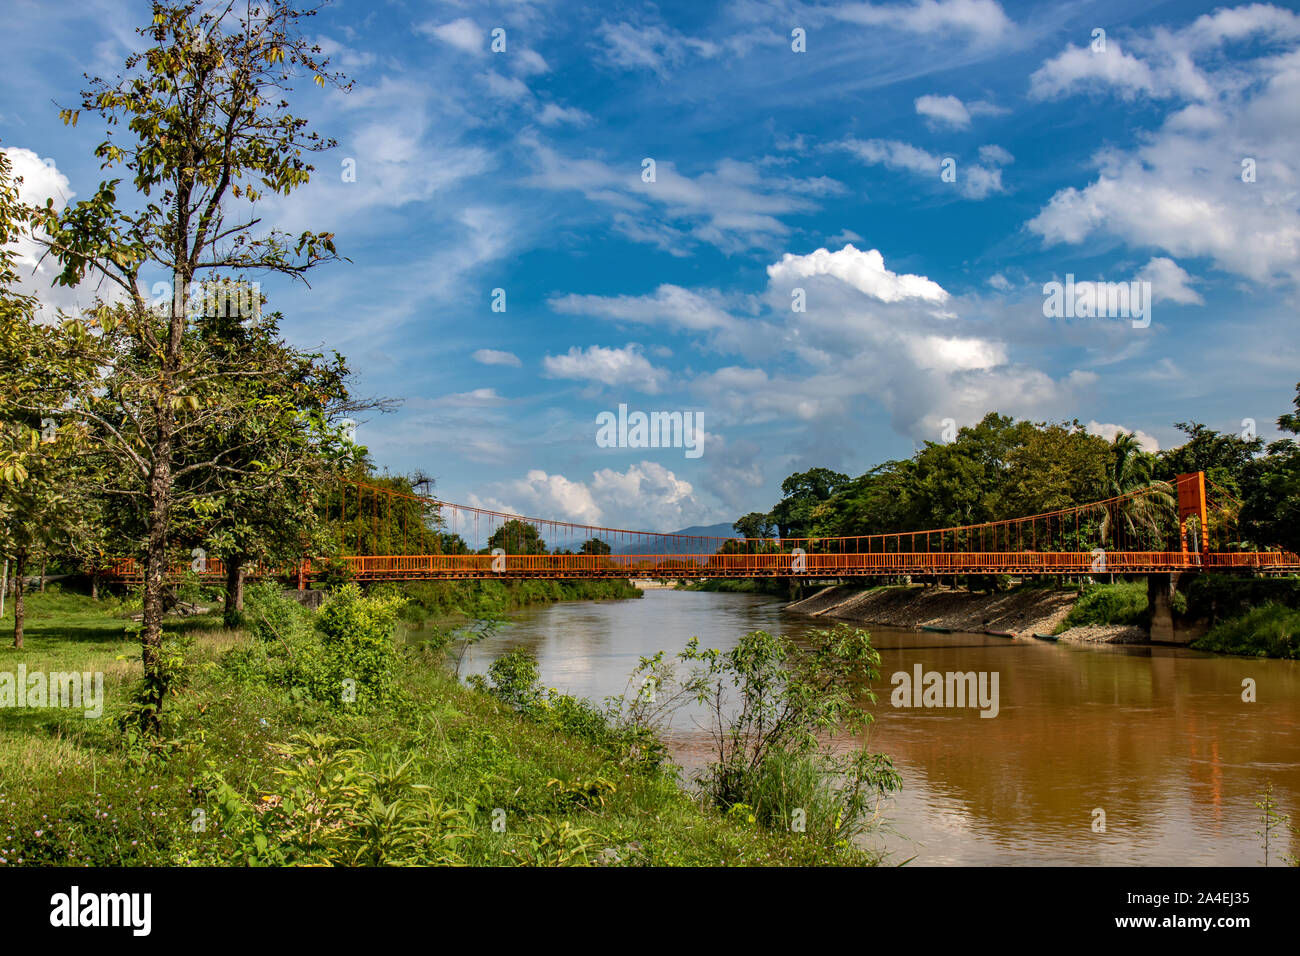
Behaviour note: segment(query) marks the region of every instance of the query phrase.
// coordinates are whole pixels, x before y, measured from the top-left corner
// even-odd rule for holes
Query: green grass
[[[521,856],[552,860],[558,828],[568,825],[566,840],[587,845],[578,861],[610,849],[622,865],[742,865],[861,864],[875,861],[858,850],[825,851],[798,834],[772,832],[717,814],[680,788],[671,774],[621,765],[609,748],[519,714],[489,695],[457,683],[433,658],[407,657],[399,668],[400,701],[367,713],[338,712],[320,704],[295,702],[284,690],[240,679],[218,662],[224,653],[249,639],[241,632],[224,631],[212,615],[167,623],[193,635],[188,686],[167,701],[165,738],[159,747],[143,747],[124,736],[114,719],[125,712],[140,668],[138,645],[126,632],[130,610],[98,605],[80,596],[54,593],[33,597],[27,647],[0,649],[0,672],[17,667],[103,670],[105,674],[105,716],[93,721],[76,712],[0,710],[0,864],[227,865],[245,859],[247,836],[222,816],[213,781],[219,773],[253,821],[286,798],[285,759],[277,752],[305,733],[326,734],[361,752],[373,766],[405,761],[404,776],[457,812],[463,825],[456,853],[476,866],[510,864]],[[505,832],[493,831],[492,815],[504,810]]]
[[[1279,604],[1267,604],[1250,610],[1243,615],[1220,623],[1191,645],[1195,649],[1246,656],[1300,659],[1300,610]]]
[[[1070,628],[1089,625],[1132,625],[1143,626],[1147,623],[1148,607],[1146,583],[1142,581],[1100,585],[1086,590],[1054,632],[1061,633]]]

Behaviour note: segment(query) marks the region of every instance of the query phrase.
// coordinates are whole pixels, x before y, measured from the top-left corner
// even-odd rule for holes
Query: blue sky
[[[339,147],[318,157],[314,182],[290,198],[264,202],[259,212],[281,228],[332,230],[349,262],[323,266],[305,289],[257,276],[295,344],[339,348],[355,368],[359,392],[404,398],[402,410],[361,422],[356,436],[385,468],[435,474],[437,494],[451,501],[596,524],[666,531],[769,508],[787,474],[821,464],[855,474],[994,410],[1038,420],[1077,419],[1102,433],[1134,428],[1151,448],[1178,443],[1174,422],[1194,420],[1237,433],[1249,418],[1267,439],[1300,378],[1296,279],[1300,248],[1300,16],[1288,6],[1134,2],[1000,3],[989,0],[906,0],[894,3],[448,4],[346,0],[309,21],[310,32],[356,84],[350,93],[302,88],[294,107]],[[74,104],[84,72],[114,76],[148,14],[145,2],[15,2],[1,37],[0,138],[32,199],[84,199],[102,176],[90,152],[103,132],[87,117],[73,130],[58,122],[57,106]],[[1122,318],[1045,318],[1043,285],[1070,274],[1080,281],[1149,281],[1153,297],[1149,328]],[[702,414],[705,449],[598,447],[596,415],[619,408]],[[95,290],[49,292],[39,269],[29,279],[53,306],[85,303]],[[505,289],[505,312],[492,311],[493,289]],[[490,50],[495,28],[505,30],[505,52]]]

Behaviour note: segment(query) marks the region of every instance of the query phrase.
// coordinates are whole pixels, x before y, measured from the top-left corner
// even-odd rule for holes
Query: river
[[[911,865],[1258,865],[1263,860],[1261,812],[1254,805],[1269,782],[1279,811],[1300,825],[1300,665],[1290,661],[1229,658],[1178,648],[1062,645],[965,634],[938,634],[871,626],[882,659],[869,746],[891,755],[905,785],[883,805],[888,827],[869,838],[893,863],[913,859]],[[509,625],[468,652],[461,672],[482,672],[499,655],[523,646],[538,658],[544,685],[596,701],[622,692],[641,655],[678,650],[694,635],[704,647],[731,648],[741,635],[756,628],[797,637],[828,622],[783,611],[775,599],[742,594],[649,590],[641,600],[559,603],[513,613]],[[997,673],[999,710],[991,720],[972,708],[893,708],[891,674],[912,671],[917,663],[925,670]],[[688,773],[708,759],[708,739],[695,717],[683,715],[666,741]],[[1283,852],[1300,852],[1300,843],[1283,824],[1271,832],[1270,863],[1277,866]],[[1241,700],[1246,677],[1255,681],[1256,702]]]

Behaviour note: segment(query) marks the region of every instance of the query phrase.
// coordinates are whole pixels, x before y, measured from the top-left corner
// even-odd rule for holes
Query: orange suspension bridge
[[[1239,550],[1233,546],[1238,502],[1218,487],[1209,497],[1204,472],[1180,475],[1169,485],[1152,485],[1112,498],[1025,517],[928,530],[832,537],[742,539],[633,531],[529,517],[456,504],[347,479],[323,495],[322,512],[337,541],[334,556],[306,556],[293,568],[249,567],[249,574],[295,577],[300,587],[328,570],[361,581],[482,578],[773,577],[841,578],[871,576],[985,574],[1082,575],[1202,571],[1283,572],[1300,570],[1300,557],[1288,552]],[[218,578],[226,572],[220,560],[205,558],[173,569]],[[133,558],[115,563],[110,576],[137,579],[142,571]]]

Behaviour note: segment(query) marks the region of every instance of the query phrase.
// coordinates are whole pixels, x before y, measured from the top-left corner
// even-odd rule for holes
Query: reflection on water
[[[947,635],[871,627],[882,661],[870,746],[892,756],[906,787],[888,803],[887,817],[898,834],[876,838],[898,861],[915,855],[915,864],[1091,864],[1254,865],[1261,860],[1259,790],[1272,782],[1279,811],[1300,824],[1300,671],[1297,662],[1225,658],[1172,648],[1077,647],[972,635]],[[782,612],[778,602],[750,595],[650,590],[642,600],[562,603],[518,612],[498,634],[468,651],[462,673],[483,672],[493,659],[519,646],[537,656],[545,685],[597,701],[622,692],[641,655],[678,650],[694,635],[704,647],[731,648],[742,634],[757,628],[797,636],[827,622]],[[977,709],[896,709],[890,705],[890,675],[919,663],[928,671],[998,672],[1000,696],[997,718],[981,718]],[[707,759],[708,740],[687,713],[676,721],[668,740],[678,761],[690,769]],[[1289,849],[1285,826],[1273,831],[1272,862]],[[1257,682],[1257,703],[1241,701],[1243,678]],[[1105,811],[1106,833],[1092,832],[1095,808]]]

